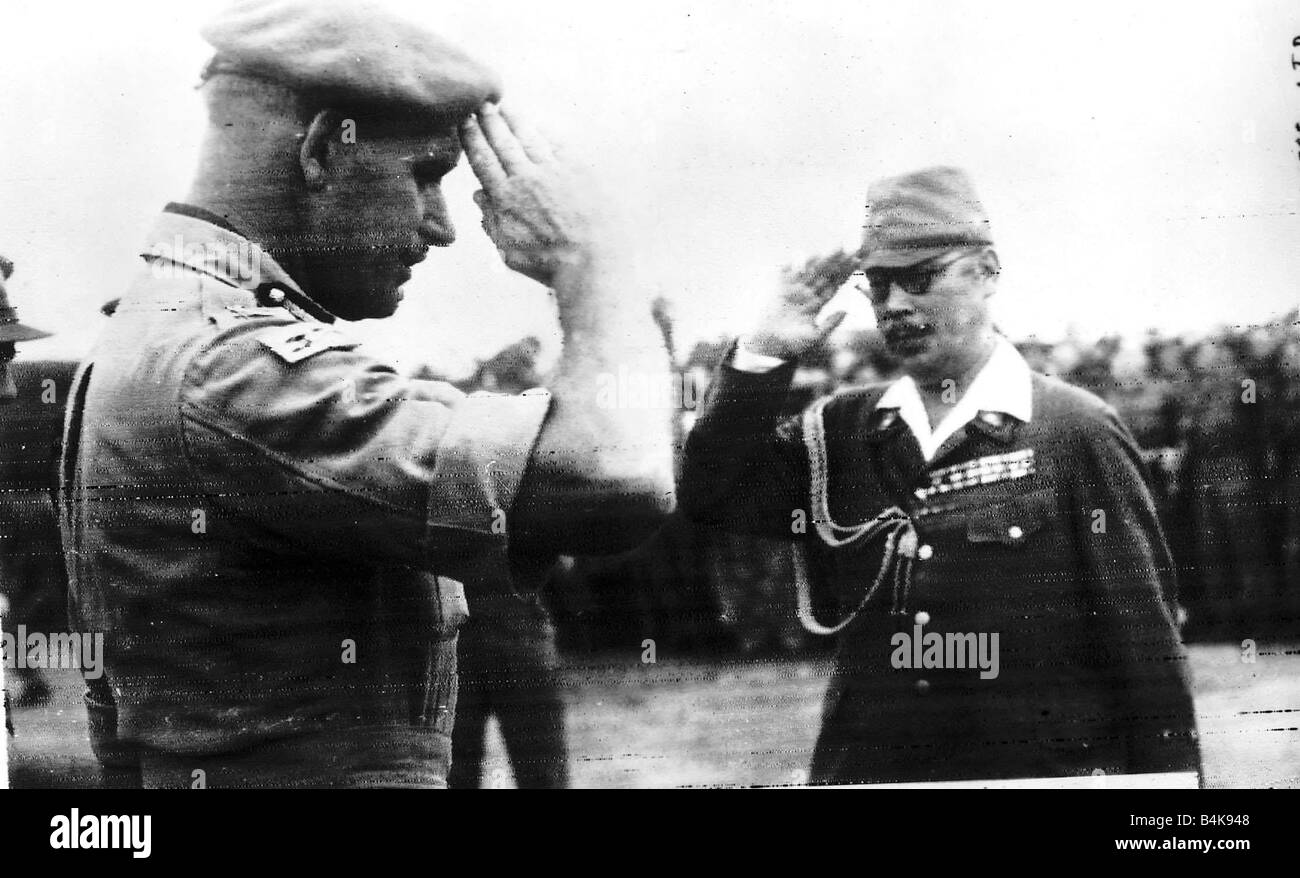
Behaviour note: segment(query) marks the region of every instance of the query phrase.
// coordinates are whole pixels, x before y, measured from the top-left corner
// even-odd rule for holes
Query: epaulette
[[[257,337],[259,343],[270,350],[286,363],[294,364],[329,350],[347,350],[357,347],[359,343],[335,327],[317,322],[301,322],[292,324],[275,326],[258,332]]]

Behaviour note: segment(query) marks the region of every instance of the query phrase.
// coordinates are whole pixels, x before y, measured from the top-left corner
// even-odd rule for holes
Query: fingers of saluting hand
[[[489,195],[496,191],[505,181],[508,175],[492,146],[489,142],[477,118],[472,116],[463,122],[460,129],[461,141],[468,160],[476,176]]]
[[[549,142],[517,114],[506,112],[494,104],[488,103],[461,125],[461,140],[470,164],[489,195],[495,194],[495,190],[510,176],[529,172],[538,165],[555,162],[557,158],[556,152]]]
[[[856,261],[840,250],[825,257],[815,257],[810,259],[798,276],[800,280],[814,290],[819,298],[829,299],[846,283],[856,268]]]
[[[504,120],[529,159],[536,163],[548,163],[556,160],[556,154],[550,143],[523,118],[519,114],[500,108],[500,115]]]
[[[490,103],[484,105],[477,114],[478,121],[482,131],[507,175],[526,173],[532,168],[533,163],[520,141],[496,105]]]

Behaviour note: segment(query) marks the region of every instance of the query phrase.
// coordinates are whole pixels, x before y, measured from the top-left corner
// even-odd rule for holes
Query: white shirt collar
[[[999,335],[990,357],[956,405],[933,431],[915,383],[910,376],[904,376],[893,383],[877,403],[876,408],[894,408],[914,434],[927,461],[931,461],[944,441],[984,411],[1000,412],[1029,423],[1032,415],[1032,392],[1031,371],[1023,358],[1009,341]]]

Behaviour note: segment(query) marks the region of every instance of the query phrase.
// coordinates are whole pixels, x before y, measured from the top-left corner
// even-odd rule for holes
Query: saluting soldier
[[[671,443],[667,420],[656,413],[605,410],[592,405],[597,375],[624,367],[664,375],[669,365],[649,310],[623,272],[622,254],[605,237],[598,207],[546,143],[499,107],[496,75],[447,41],[369,4],[254,1],[226,9],[202,31],[216,50],[201,87],[209,117],[199,172],[186,200],[166,206],[145,245],[145,264],[80,372],[66,426],[61,515],[76,629],[105,634],[105,674],[87,693],[92,743],[112,782],[150,786],[446,786],[455,691],[454,634],[465,613],[458,584],[501,582],[526,591],[556,553],[618,551],[643,539],[672,507]],[[549,392],[467,395],[444,383],[403,378],[385,357],[351,338],[340,321],[387,317],[397,308],[412,266],[455,238],[440,184],[462,155],[462,144],[484,189],[476,195],[486,230],[508,266],[553,289],[568,342]]]
[[[810,775],[812,783],[906,782],[1196,770],[1199,759],[1184,657],[1167,605],[1173,569],[1133,440],[1111,407],[1086,392],[1036,373],[994,328],[989,310],[1000,270],[987,217],[966,174],[956,168],[931,168],[878,182],[870,187],[861,265],[880,330],[905,374],[896,381],[821,398],[792,420],[781,421],[778,411],[800,357],[839,321],[817,322],[817,314],[853,269],[835,260],[789,277],[777,300],[722,364],[687,443],[680,502],[693,518],[797,540],[810,569],[822,572],[829,596],[801,579],[800,614],[811,631],[839,634],[839,651]]]

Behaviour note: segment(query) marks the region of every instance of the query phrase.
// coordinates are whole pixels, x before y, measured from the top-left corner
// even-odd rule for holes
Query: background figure
[[[555,628],[540,592],[517,593],[512,582],[468,582],[472,595],[469,619],[461,626],[458,649],[458,691],[449,782],[451,788],[478,788],[482,783],[488,718],[496,716],[518,788],[562,788],[568,786],[568,754],[565,723],[565,707],[560,688]],[[514,394],[543,385],[535,363],[541,347],[538,339],[530,336],[510,345],[481,364],[462,391],[486,390]]]
[[[53,510],[62,409],[75,363],[54,361],[13,363],[17,343],[47,337],[51,334],[19,323],[15,309],[10,305],[5,283],[13,273],[13,263],[0,255],[0,405],[0,484],[5,488],[0,508],[0,595],[8,607],[4,624],[11,633],[21,624],[33,631],[62,631],[66,629],[66,581],[57,526]],[[13,707],[42,705],[51,692],[40,668],[15,667],[6,682]]]
[[[459,681],[449,786],[453,788],[478,788],[483,782],[483,765],[488,718],[496,717],[518,788],[562,788],[568,785],[568,755],[564,706],[560,685],[554,627],[540,596],[481,592],[474,597],[469,618],[460,629],[458,656]]]

